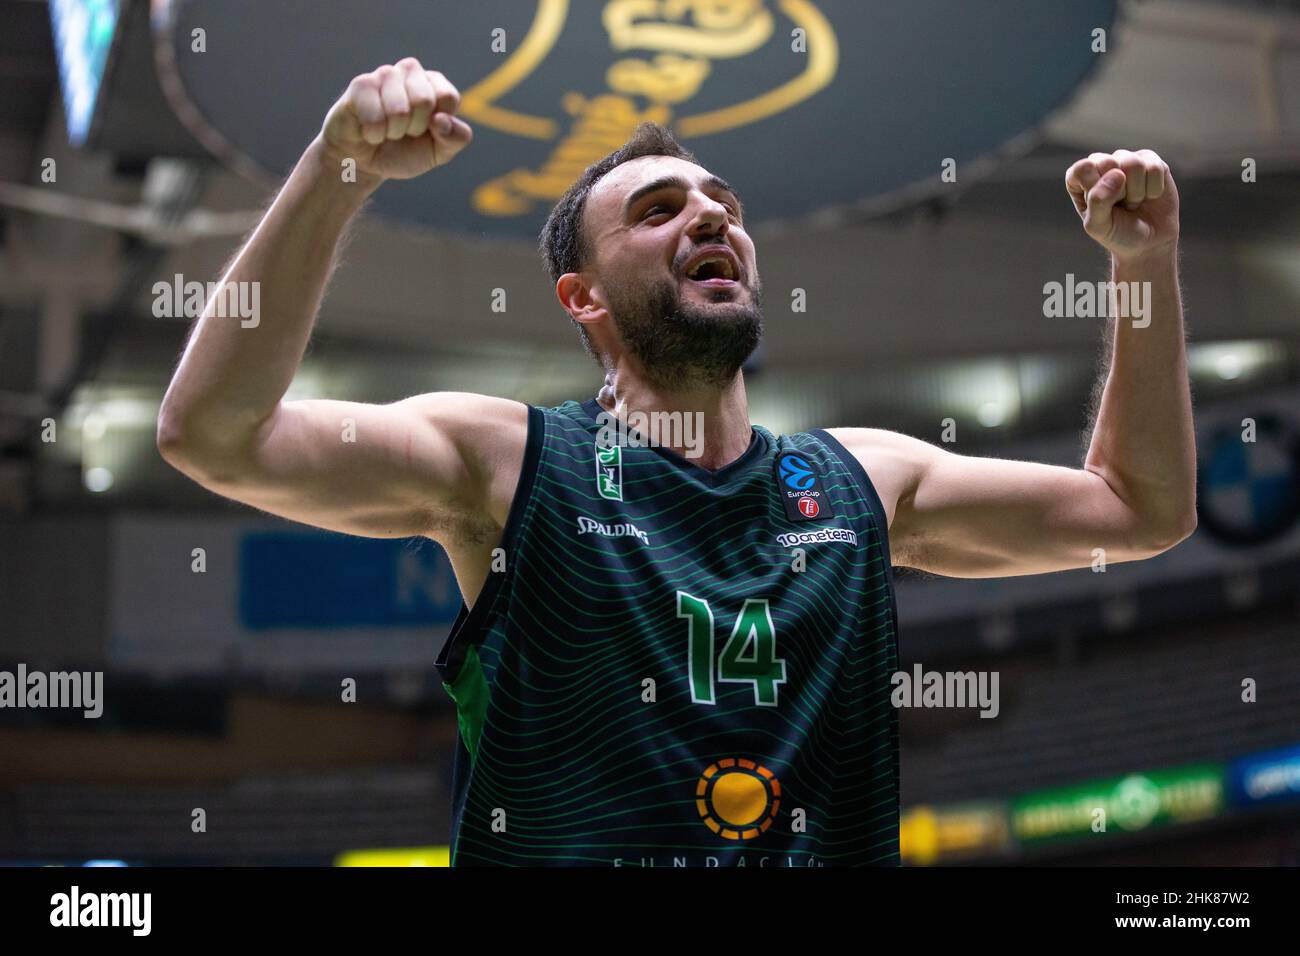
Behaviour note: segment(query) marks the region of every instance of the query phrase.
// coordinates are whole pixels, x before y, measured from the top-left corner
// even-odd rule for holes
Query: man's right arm
[[[461,393],[431,393],[384,406],[329,400],[287,401],[282,400],[302,359],[340,243],[353,217],[383,180],[418,176],[448,161],[472,139],[468,125],[454,115],[460,96],[447,79],[409,59],[355,78],[327,116],[321,132],[301,158],[269,210],[222,278],[224,283],[259,283],[259,321],[245,328],[240,319],[219,316],[215,295],[194,327],[159,414],[158,447],[168,462],[210,490],[269,512],[332,530],[375,537],[411,536],[449,525],[449,516],[479,517],[494,468],[483,439],[526,428],[526,406],[505,400]],[[355,181],[344,181],[343,164],[355,162]]]

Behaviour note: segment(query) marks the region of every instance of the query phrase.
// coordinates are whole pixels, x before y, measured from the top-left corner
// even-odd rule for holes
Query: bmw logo
[[[1198,507],[1200,523],[1208,532],[1226,542],[1242,545],[1260,544],[1285,534],[1300,517],[1300,434],[1293,425],[1274,415],[1264,414],[1241,425],[1234,423],[1217,428],[1203,445],[1198,473]]]

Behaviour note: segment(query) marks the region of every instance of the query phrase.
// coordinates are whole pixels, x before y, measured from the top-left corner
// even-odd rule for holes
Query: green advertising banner
[[[1220,764],[1202,764],[1129,775],[1067,788],[1032,792],[1011,802],[1011,824],[1013,837],[1025,843],[1097,833],[1129,833],[1155,826],[1201,819],[1217,814],[1224,806],[1226,766]]]

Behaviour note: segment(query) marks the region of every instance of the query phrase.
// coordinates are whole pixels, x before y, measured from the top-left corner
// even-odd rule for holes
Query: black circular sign
[[[229,163],[277,177],[287,174],[352,76],[411,55],[447,75],[463,94],[462,114],[475,129],[475,143],[453,163],[417,180],[385,184],[372,201],[376,212],[402,220],[485,235],[535,236],[554,202],[587,165],[621,145],[640,120],[664,123],[709,168],[738,186],[750,223],[807,216],[825,208],[932,192],[975,177],[977,160],[1025,145],[1021,136],[1067,98],[1109,48],[1115,0],[1000,0],[996,3],[945,0],[869,3],[853,0],[392,0],[370,7],[347,0],[154,0],[159,69],[170,100],[196,136]]]

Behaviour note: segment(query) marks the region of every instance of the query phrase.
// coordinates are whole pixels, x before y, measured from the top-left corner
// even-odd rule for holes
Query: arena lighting
[[[1062,396],[1069,391],[1073,363],[1069,357],[1062,355],[1039,354],[1018,356],[1016,360],[1016,374],[1021,408],[1037,407],[1049,402],[1061,400]]]
[[[1015,423],[1019,416],[1022,400],[1016,362],[999,359],[992,359],[958,363],[944,369],[939,377],[937,403],[941,408],[960,410],[958,422],[974,420],[987,429]]]
[[[114,479],[112,472],[107,468],[96,466],[88,469],[84,472],[83,481],[87,490],[96,493],[106,492],[112,487]]]
[[[156,424],[161,397],[144,397],[141,389],[87,388],[82,389],[69,407],[61,426],[81,431],[83,439],[94,441],[104,438],[109,429],[152,427]]]
[[[107,429],[107,422],[104,416],[98,412],[93,411],[86,415],[81,427],[82,434],[85,439],[91,441],[96,441],[103,438]]]
[[[1228,380],[1232,380],[1238,378],[1241,373],[1241,364],[1239,355],[1228,353],[1221,356],[1216,363],[1216,370],[1221,378]]]
[[[980,423],[986,427],[992,428],[1003,424],[1006,418],[1006,409],[1001,402],[988,402],[979,407],[977,414]]]
[[[106,66],[120,16],[120,0],[50,0],[52,25],[58,54],[59,69],[69,142],[77,147],[84,144],[93,119]]]
[[[806,386],[802,380],[779,385],[772,379],[769,384],[775,386],[767,389],[757,388],[750,396],[750,405],[752,418],[777,434],[789,433],[808,427],[809,423],[826,419],[836,407],[831,394],[818,388],[810,381]]]
[[[115,395],[111,389],[105,398],[97,407],[96,412],[104,417],[108,423],[117,426],[136,426],[156,423],[159,402],[129,396],[121,393]]]
[[[156,207],[175,204],[183,200],[193,187],[196,179],[196,174],[192,165],[182,160],[165,157],[154,157],[148,164],[142,189],[142,198],[147,205]]]
[[[1284,364],[1286,360],[1286,347],[1279,342],[1270,340],[1240,340],[1236,341],[1192,344],[1188,350],[1188,366],[1193,377],[1200,380],[1215,379],[1222,381],[1249,381],[1270,367]]]

